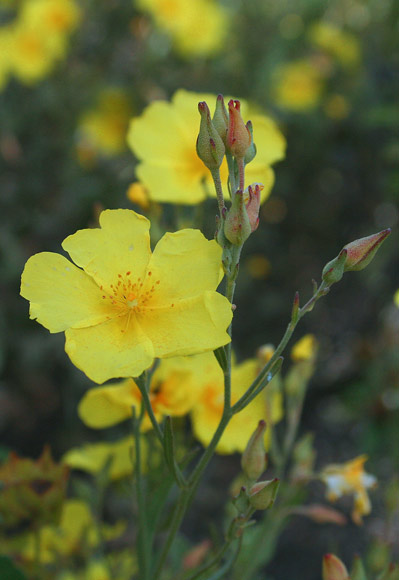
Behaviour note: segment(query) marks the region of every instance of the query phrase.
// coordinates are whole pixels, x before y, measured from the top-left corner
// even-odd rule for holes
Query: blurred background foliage
[[[275,166],[276,182],[271,196],[262,208],[260,228],[245,246],[236,300],[235,339],[238,358],[249,357],[264,342],[277,344],[288,321],[294,291],[299,290],[304,302],[311,293],[311,278],[319,278],[323,265],[335,256],[345,243],[390,226],[395,230],[370,267],[363,272],[346,276],[302,323],[299,333],[313,332],[321,344],[318,367],[305,402],[303,430],[315,432],[315,445],[322,462],[347,460],[358,452],[366,452],[383,491],[399,467],[399,311],[392,298],[399,285],[398,233],[399,203],[399,3],[395,0],[299,0],[199,2],[198,14],[190,14],[190,3],[168,0],[126,0],[54,2],[65,9],[64,19],[57,19],[53,39],[50,20],[41,33],[28,8],[35,0],[0,0],[0,235],[2,303],[0,323],[1,356],[0,423],[2,454],[11,449],[36,458],[48,441],[57,457],[73,446],[98,436],[81,424],[76,413],[77,403],[91,382],[70,364],[63,350],[63,336],[51,335],[28,319],[28,305],[19,295],[19,279],[26,259],[37,251],[60,251],[60,243],[68,234],[95,222],[100,208],[134,207],[125,194],[135,178],[135,159],[124,141],[129,119],[154,99],[169,99],[178,88],[244,98],[274,118],[288,141],[285,160]],[[304,578],[317,578],[321,553],[339,546],[344,556],[360,551],[372,537],[377,559],[379,542],[392,540],[385,524],[384,494],[381,490],[372,516],[361,531],[350,525],[334,533],[334,546],[327,528],[298,519],[285,533],[272,568],[275,579],[285,578],[293,561],[302,567]],[[218,492],[210,490],[235,468],[221,472],[217,461],[208,476],[208,511],[218,506]],[[215,203],[205,201],[206,234],[212,236]],[[27,41],[24,26],[37,35]],[[165,206],[165,216],[173,215],[173,208]],[[39,47],[37,38],[45,39],[46,47]],[[318,553],[312,563],[308,554]]]

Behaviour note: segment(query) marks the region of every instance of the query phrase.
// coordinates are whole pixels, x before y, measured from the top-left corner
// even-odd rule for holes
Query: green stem
[[[244,158],[236,160],[238,168],[239,174],[239,189],[244,192],[245,182],[245,169]]]
[[[237,190],[236,184],[235,173],[235,163],[233,158],[232,155],[226,152],[226,158],[228,166],[229,177],[230,183],[230,189],[231,197],[233,197]]]
[[[148,376],[145,370],[142,375],[134,379],[134,380],[140,391],[145,408],[146,411],[150,419],[155,432],[162,446],[164,441],[163,433],[159,424],[154,414],[149,396]]]
[[[223,211],[225,208],[224,198],[223,193],[221,181],[219,167],[218,169],[214,169],[210,170],[214,183],[217,196],[217,199],[219,208],[220,216],[223,217]]]
[[[142,404],[139,418],[137,420],[133,409],[133,427],[135,446],[135,476],[139,526],[138,533],[138,557],[140,573],[140,577],[144,580],[148,580],[150,569],[150,544],[149,542],[146,501],[141,470],[141,453],[140,428],[144,413],[144,404]]]

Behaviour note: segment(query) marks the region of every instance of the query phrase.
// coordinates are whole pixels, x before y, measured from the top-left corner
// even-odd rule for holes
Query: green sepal
[[[220,367],[224,373],[225,373],[228,367],[228,363],[226,351],[224,346],[222,346],[213,351],[215,357]]]

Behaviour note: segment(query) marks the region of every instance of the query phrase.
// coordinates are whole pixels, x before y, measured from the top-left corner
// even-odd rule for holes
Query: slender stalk
[[[231,196],[233,197],[237,190],[235,175],[235,163],[233,158],[232,155],[226,152],[226,158],[228,166],[229,177],[230,183]]]
[[[141,580],[148,580],[150,571],[150,543],[149,543],[146,501],[141,470],[141,451],[140,428],[144,413],[145,408],[142,402],[140,416],[136,419],[134,407],[133,410],[133,426],[135,446],[135,477],[137,501],[139,506],[138,513],[139,526],[138,535],[138,555],[140,574]]]
[[[145,408],[146,411],[150,419],[155,432],[161,444],[163,445],[164,438],[162,430],[154,414],[149,396],[149,392],[148,377],[145,370],[142,375],[134,379],[134,380],[140,391]]]
[[[244,160],[243,158],[235,161],[237,161],[237,162],[239,174],[239,189],[244,192],[245,182],[245,167]]]
[[[225,206],[223,193],[220,175],[220,171],[218,167],[217,169],[214,169],[210,170],[214,182],[216,194],[217,194],[217,198],[220,215],[222,218],[224,212]]]

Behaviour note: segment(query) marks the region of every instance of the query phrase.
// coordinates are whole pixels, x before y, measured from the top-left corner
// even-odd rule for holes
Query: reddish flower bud
[[[256,183],[249,186],[244,192],[244,199],[246,196],[246,192],[248,195],[248,201],[246,201],[246,208],[252,232],[256,230],[259,224],[260,197],[261,192],[264,188],[263,184]]]
[[[229,112],[229,123],[226,141],[226,146],[230,153],[237,159],[244,159],[248,149],[251,145],[252,138],[248,127],[245,125],[240,112],[240,101],[236,100],[230,100],[228,104]]]
[[[346,245],[343,249],[347,251],[347,259],[346,259],[344,271],[356,271],[361,270],[368,265],[376,253],[378,249],[387,236],[391,233],[391,229],[389,228],[377,233],[354,241]]]
[[[232,204],[226,216],[224,224],[224,233],[227,239],[234,245],[241,246],[248,238],[252,231],[252,229],[245,205],[243,192],[239,189],[233,197]]]
[[[241,466],[246,476],[251,480],[256,481],[262,474],[265,470],[267,465],[265,448],[264,443],[264,437],[266,429],[266,421],[261,420],[251,437],[241,458]]]
[[[221,138],[211,120],[209,108],[205,102],[201,102],[197,105],[201,116],[200,129],[196,145],[197,155],[203,162],[208,169],[218,169],[222,162],[225,152],[225,147]]]
[[[327,554],[323,557],[322,574],[322,580],[349,580],[349,575],[347,570],[345,566],[341,560],[333,554]]]

